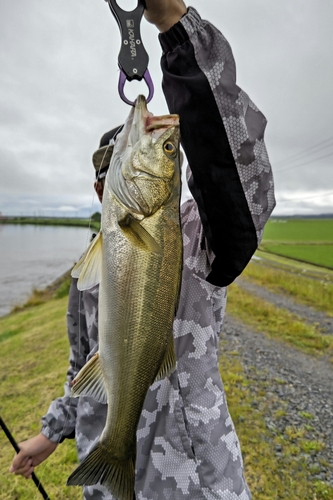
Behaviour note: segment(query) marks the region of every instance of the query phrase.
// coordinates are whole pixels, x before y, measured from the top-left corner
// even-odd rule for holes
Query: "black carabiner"
[[[119,94],[123,101],[133,106],[136,103],[127,99],[124,93],[124,89],[125,81],[140,80],[144,79],[149,89],[148,102],[152,99],[154,92],[154,87],[148,68],[149,58],[141,40],[140,25],[145,6],[144,0],[138,0],[138,5],[133,11],[129,12],[125,11],[119,7],[115,0],[105,0],[108,2],[110,9],[117,21],[121,35],[121,46],[118,58],[118,63],[120,70],[120,74],[118,86]]]

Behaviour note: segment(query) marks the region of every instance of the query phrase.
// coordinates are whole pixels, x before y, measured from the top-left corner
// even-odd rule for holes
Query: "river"
[[[34,288],[38,289],[47,286],[73,266],[89,243],[91,232],[88,228],[65,226],[52,226],[0,224],[0,316],[7,314],[15,306],[25,302]]]

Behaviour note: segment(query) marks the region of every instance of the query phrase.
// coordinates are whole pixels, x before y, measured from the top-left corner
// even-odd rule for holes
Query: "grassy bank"
[[[286,343],[308,354],[316,356],[326,355],[333,362],[333,337],[322,333],[318,325],[305,323],[300,317],[267,301],[241,288],[234,283],[228,289],[228,313],[270,338]],[[323,273],[320,280],[317,272],[315,277],[307,276],[283,267],[272,267],[260,260],[251,262],[244,271],[242,278],[282,295],[288,296],[297,302],[306,305],[323,312],[328,316],[333,316],[332,304],[333,300],[333,283],[331,277]]]
[[[276,306],[248,292],[233,284],[229,290],[228,312],[254,329],[262,333],[268,337],[288,344],[308,354],[315,355],[325,355],[330,357],[333,364],[333,337],[322,334],[317,326],[304,323],[300,317]]]
[[[0,224],[24,224],[41,225],[64,226],[87,227],[93,228],[98,231],[100,224],[98,220],[93,220],[89,218],[69,218],[64,217],[60,218],[44,217],[16,217],[4,218],[0,220]]]
[[[68,364],[68,345],[66,334],[65,316],[68,298],[58,289],[53,294],[49,291],[45,298],[42,293],[35,294],[28,305],[20,310],[0,320],[1,373],[0,378],[0,405],[1,416],[18,442],[37,434],[40,429],[40,418],[47,410],[51,400],[62,394],[64,379]],[[51,499],[77,499],[81,498],[79,489],[73,489],[70,493],[65,485],[66,478],[73,469],[76,461],[75,442],[65,441],[46,464],[37,469],[36,473]],[[0,496],[1,500],[39,500],[40,496],[33,482],[7,473],[14,452],[4,435],[0,430],[0,461],[1,481]],[[50,294],[59,297],[50,299]]]
[[[268,265],[264,260],[259,261],[254,261],[250,262],[242,276],[249,279],[260,286],[264,286],[273,292],[282,293],[290,296],[299,302],[314,307],[330,316],[333,316],[333,311],[332,307],[333,301],[333,275],[322,272],[320,276],[318,272],[313,276],[303,268],[301,272],[297,272],[297,268],[293,270],[281,267]]]
[[[39,419],[47,410],[50,401],[62,394],[65,375],[68,364],[68,345],[65,322],[68,282],[67,276],[45,292],[36,292],[26,306],[0,320],[1,372],[0,396],[2,417],[19,442],[39,432]],[[224,354],[222,345],[220,363],[228,399],[229,407],[239,435],[244,456],[247,478],[255,500],[333,500],[333,490],[323,483],[311,483],[307,478],[306,464],[299,459],[301,452],[314,445],[306,436],[306,431],[290,429],[291,437],[290,441],[266,428],[264,419],[265,405],[269,404],[266,397],[267,387],[264,379],[258,386],[258,380],[253,381],[249,375],[245,375],[236,355]],[[74,442],[65,440],[47,462],[35,470],[51,499],[64,500],[70,498],[74,500],[81,498],[80,488],[69,488],[65,486],[67,478],[75,467],[76,455]],[[41,497],[33,483],[7,473],[14,451],[0,430],[0,465],[1,477],[0,500],[36,500]],[[272,452],[272,445],[283,443],[283,453],[278,456]]]

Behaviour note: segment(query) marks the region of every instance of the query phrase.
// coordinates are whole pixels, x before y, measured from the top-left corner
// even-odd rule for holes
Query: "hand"
[[[169,29],[180,20],[183,15],[187,12],[187,8],[183,0],[145,0],[146,4],[146,9],[144,14],[147,21],[155,25],[159,30],[161,32],[167,31]]]
[[[15,456],[11,466],[9,472],[26,477],[27,479],[31,478],[35,467],[41,463],[51,455],[55,450],[58,444],[51,441],[42,434],[41,433],[36,436],[19,444],[20,452]]]

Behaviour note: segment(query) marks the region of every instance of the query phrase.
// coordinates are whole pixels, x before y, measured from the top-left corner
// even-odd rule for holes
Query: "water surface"
[[[73,266],[89,243],[91,232],[88,228],[63,226],[18,225],[0,224],[0,316],[7,314],[14,306],[22,303],[27,299],[34,288],[43,288],[51,283]]]

